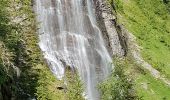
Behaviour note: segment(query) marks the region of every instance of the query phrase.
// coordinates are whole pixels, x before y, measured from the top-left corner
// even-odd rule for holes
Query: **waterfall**
[[[95,16],[95,11],[94,7],[93,0],[35,0],[35,10],[37,14],[37,19],[39,23],[40,21],[39,38],[40,40],[39,45],[44,55],[45,59],[46,59],[51,70],[58,79],[62,79],[64,75],[65,65],[69,66],[78,70],[80,78],[84,84],[85,90],[86,100],[99,100],[99,93],[96,86],[100,82],[107,77],[111,68],[111,58],[107,50],[103,39],[102,34],[97,24]]]

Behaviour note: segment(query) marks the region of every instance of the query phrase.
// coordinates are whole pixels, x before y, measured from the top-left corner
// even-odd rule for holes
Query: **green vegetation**
[[[131,58],[129,57],[124,59],[114,61],[115,65],[115,69],[114,71],[109,78],[99,85],[99,90],[100,88],[102,96],[101,99],[104,100],[154,100],[169,100],[170,98],[170,92],[169,94],[170,89],[167,85],[160,80],[155,79],[155,78],[150,75],[149,72],[139,65],[136,64],[135,61],[131,60]]]
[[[38,64],[37,69],[39,69],[39,76],[36,89],[37,89],[36,95],[38,100],[84,100],[82,96],[83,88],[82,90],[82,85],[79,79],[79,78],[76,73],[72,72],[71,70],[67,70],[66,73],[65,80],[56,81],[56,79],[57,78],[53,77],[52,73],[48,71],[48,68],[41,66],[43,65],[39,65]]]
[[[170,78],[170,24],[170,9],[169,11],[170,4],[169,0],[108,0],[112,7],[113,7],[114,11],[118,18],[117,20],[119,24],[123,24],[127,29],[137,37],[137,43],[142,47],[141,52],[144,59],[148,62],[156,69],[160,71],[165,77]],[[149,71],[146,70],[141,66],[134,63],[135,61],[130,60],[131,58],[129,54],[127,60],[128,64],[127,65],[124,69],[130,79],[132,78],[134,81],[136,93],[137,93],[138,97],[140,97],[144,100],[169,100],[170,98],[170,87],[168,86],[160,80],[156,79],[150,75]]]
[[[105,81],[101,84],[100,83],[99,87],[101,91],[102,96],[102,100],[135,100],[140,99],[136,94],[136,92],[134,88],[134,84],[133,80],[129,76],[125,74],[125,71],[124,71],[127,66],[128,68],[128,63],[126,63],[122,58],[120,62],[119,60],[114,61],[115,66],[114,69],[114,70],[110,77]]]
[[[170,77],[170,14],[168,11],[168,4],[165,4],[163,1],[159,0],[125,0],[127,1],[121,0],[115,0],[115,3],[119,22],[124,24],[128,30],[134,34],[137,38],[137,40],[138,44],[142,47],[142,51],[141,52],[145,60],[150,63],[154,67],[167,77]]]
[[[0,7],[1,8],[0,11],[0,99],[6,98],[9,96],[11,96],[12,92],[9,91],[14,88],[11,88],[11,84],[7,84],[9,83],[10,83],[10,79],[11,79],[9,74],[11,73],[8,71],[10,67],[9,65],[10,65],[8,61],[9,60],[4,57],[8,55],[10,54],[7,52],[5,56],[4,54],[4,52],[7,51],[5,46],[3,42],[2,41],[8,32],[10,32],[11,25],[9,23],[10,20],[9,19],[7,16],[8,16],[6,8],[7,5],[8,7],[8,3],[7,1],[3,1],[1,0]],[[6,89],[6,90],[8,89],[8,93],[4,95],[4,93],[2,91]],[[5,82],[8,86],[10,88],[6,88],[6,85],[4,85]],[[10,57],[8,56],[9,58],[10,60]],[[6,68],[5,66],[6,64]],[[7,62],[4,62],[5,61]],[[3,98],[2,97],[3,95]]]
[[[51,72],[47,66],[37,45],[38,41],[36,33],[37,29],[37,24],[35,20],[35,16],[32,10],[31,4],[31,0],[0,0],[0,68],[0,99],[11,99],[24,100],[30,98],[36,98],[39,100],[83,100],[82,94],[83,90],[82,85],[76,72],[74,72],[67,68],[66,74],[64,78],[66,80],[57,80],[55,76]],[[150,63],[153,67],[160,71],[165,77],[170,78],[170,1],[166,0],[109,0],[109,2],[116,11],[118,18],[118,22],[124,24],[126,28],[136,36],[138,44],[142,47],[142,55],[146,61]],[[109,78],[105,81],[99,85],[102,94],[101,98],[104,100],[134,100],[138,99],[149,100],[170,100],[170,88],[161,81],[154,78],[150,75],[148,71],[144,69],[140,66],[136,64],[128,58],[124,60],[119,61],[115,61],[115,68],[113,72]]]
[[[151,75],[147,74],[143,75],[139,75],[137,78],[136,83],[137,84],[136,86],[138,95],[144,98],[142,99],[145,100],[154,100],[152,99],[157,100],[168,100],[170,99],[170,95],[169,90],[170,92],[170,87],[169,87],[159,80],[154,79]]]
[[[170,92],[170,87],[168,86],[160,80],[156,79],[151,75],[150,75],[149,71],[148,71],[141,66],[136,64],[137,63],[133,63],[136,61],[130,60],[130,58],[128,58],[127,61],[128,61],[128,65],[125,70],[128,71],[125,73],[128,73],[130,77],[134,79],[136,81],[134,81],[136,92],[137,90],[137,94],[140,98],[141,96],[143,100],[153,100],[151,99],[158,100],[168,100],[170,99],[170,95],[169,90]]]
[[[57,80],[55,76],[51,72],[47,66],[44,62],[45,62],[38,46],[37,32],[37,24],[35,20],[35,16],[32,10],[31,4],[31,0],[0,0],[0,57],[0,99],[8,100],[13,99],[20,100],[24,100],[32,98],[36,98],[39,100],[82,100],[82,88],[80,82],[77,75],[73,75],[72,78],[69,78],[66,88],[63,90],[64,83],[63,81]],[[66,77],[70,77],[72,76],[68,74]]]
[[[75,73],[78,71],[74,70],[74,73],[72,70],[71,72],[69,68],[66,69],[66,73],[65,80],[67,85],[67,89],[66,93],[67,95],[67,99],[63,99],[66,100],[84,100],[83,96],[82,95],[84,89],[81,87],[83,87],[81,81],[80,81],[78,73]]]

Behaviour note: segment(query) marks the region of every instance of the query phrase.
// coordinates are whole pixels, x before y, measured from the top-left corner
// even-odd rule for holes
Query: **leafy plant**
[[[126,75],[125,76],[124,68],[128,66],[128,64],[127,64],[122,61],[121,62],[117,61],[116,60],[115,65],[113,72],[109,78],[105,81],[99,85],[99,87],[101,91],[102,96],[102,100],[135,100],[139,99],[135,92],[134,86],[134,82]]]

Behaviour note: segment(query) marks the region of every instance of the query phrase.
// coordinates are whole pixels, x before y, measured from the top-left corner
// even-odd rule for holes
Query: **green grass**
[[[163,74],[167,75],[166,76],[166,77],[170,77],[170,14],[166,5],[160,0],[115,0],[115,2],[116,8],[118,12],[119,22],[124,24],[128,30],[134,34],[137,38],[138,43],[142,48],[141,52],[144,59],[152,65]]]
[[[168,86],[160,80],[156,79],[151,75],[149,73],[149,71],[148,71],[139,65],[138,65],[132,60],[130,58],[121,59],[121,61],[116,61],[115,64],[115,69],[112,75],[105,81],[99,85],[102,94],[101,96],[102,100],[170,100],[170,87]],[[128,92],[129,90],[131,92]],[[118,79],[116,78],[119,77]],[[119,92],[122,91],[124,92]],[[126,91],[127,89],[128,91]]]
[[[142,75],[138,76],[136,82],[137,92],[140,97],[143,97],[144,100],[169,100],[170,98],[170,87],[166,86],[165,84],[160,81],[155,79],[151,76],[147,74],[146,75]],[[147,88],[142,85],[146,84],[147,86]],[[162,98],[167,98],[165,99]]]
[[[124,25],[128,30],[130,32],[137,38],[137,41],[138,45],[142,47],[141,52],[142,55],[145,60],[149,63],[156,69],[160,71],[165,77],[170,78],[170,12],[168,7],[169,7],[170,2],[166,4],[161,0],[109,0],[111,4],[115,6],[117,15],[118,17],[118,22]],[[136,86],[137,93],[140,98],[142,96],[144,100],[170,100],[170,87],[166,85],[160,80],[158,80],[152,77],[147,70],[145,70],[134,64],[132,64],[126,72],[133,73],[132,77],[134,78]],[[145,85],[144,87],[142,84],[147,85],[147,90]],[[130,62],[133,63],[134,61]]]
[[[124,67],[124,70],[126,70],[126,75],[129,76],[130,79],[134,80],[134,84],[133,82],[136,92],[137,96],[141,98],[143,99],[141,100],[169,100],[170,98],[170,87],[168,86],[160,80],[155,78],[151,75],[150,75],[149,71],[148,71],[141,66],[136,64],[134,61],[129,58],[128,58],[124,61],[126,61],[126,67]]]

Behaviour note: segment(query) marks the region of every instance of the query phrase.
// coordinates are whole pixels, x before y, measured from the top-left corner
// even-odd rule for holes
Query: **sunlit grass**
[[[141,46],[141,53],[144,59],[149,63],[156,69],[161,72],[161,74],[165,75],[165,77],[170,78],[170,12],[168,11],[170,2],[166,4],[161,0],[114,0],[110,0],[110,4],[113,1],[115,2],[115,6],[117,11],[118,21],[118,22],[122,24],[127,28],[129,32],[136,36],[138,45]],[[148,71],[145,70],[145,74],[141,74],[140,71],[134,70],[132,71],[134,79],[135,79],[136,89],[139,96],[140,97],[142,96],[144,100],[169,100],[170,98],[170,88],[166,85],[160,80],[158,80],[151,76]],[[132,66],[126,71],[130,71],[137,66]],[[146,86],[143,85],[147,85],[147,90],[146,87]]]
[[[140,46],[142,47],[141,51],[142,55],[146,61],[150,63],[154,67],[161,72],[161,73],[166,75],[166,77],[170,77],[170,15],[165,5],[162,1],[156,0],[127,0],[129,1],[119,0],[122,1],[122,5],[123,5],[120,10],[117,7],[119,14],[118,12],[119,17],[119,21],[125,25],[127,29],[131,32],[137,37],[137,41]],[[122,9],[123,7],[123,11]]]

